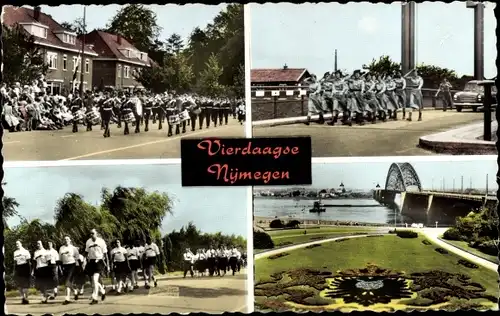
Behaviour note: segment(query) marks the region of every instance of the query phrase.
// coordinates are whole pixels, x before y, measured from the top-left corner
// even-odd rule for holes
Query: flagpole
[[[86,7],[84,4],[83,12],[83,16],[82,35],[81,56],[81,62],[80,69],[81,67],[80,82],[80,86],[79,93],[80,91],[80,96],[83,100],[83,91],[84,73],[85,69],[84,68],[84,59],[85,37],[86,29],[85,31],[86,25]]]

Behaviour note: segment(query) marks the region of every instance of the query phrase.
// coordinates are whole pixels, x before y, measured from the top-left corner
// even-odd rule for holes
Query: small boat
[[[322,207],[324,205],[320,202],[322,201],[317,201],[313,203],[313,208],[308,211],[311,213],[321,213],[326,212],[326,208]]]

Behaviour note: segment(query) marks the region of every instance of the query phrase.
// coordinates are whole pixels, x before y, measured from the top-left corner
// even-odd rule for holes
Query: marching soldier
[[[419,76],[417,69],[413,69],[406,77],[407,81],[407,85],[406,87],[408,92],[407,96],[408,100],[407,106],[408,104],[409,114],[407,121],[412,121],[412,110],[419,110],[419,114],[418,121],[422,120],[423,97],[421,90],[424,82],[422,77]]]
[[[396,87],[394,91],[397,104],[398,104],[398,108],[402,109],[403,113],[403,119],[405,119],[406,115],[406,103],[407,99],[405,89],[406,91],[406,80],[403,76],[402,78],[402,73],[399,71],[397,71],[394,77],[394,81],[396,85]],[[394,120],[397,120],[397,115],[395,115]]]
[[[83,105],[84,103],[85,108],[86,118],[86,122],[87,126],[86,131],[92,131],[93,122],[92,118],[94,118],[93,101],[89,92],[87,90],[87,92],[84,96]]]
[[[104,127],[104,133],[103,135],[105,138],[110,137],[110,127],[109,127],[112,116],[113,117],[114,113],[115,103],[118,102],[116,98],[114,97],[103,100],[101,108],[102,110],[102,119]]]
[[[194,255],[189,248],[186,248],[186,249],[183,255],[184,263],[184,278],[186,278],[188,272],[190,273],[191,277],[194,277],[193,264],[193,259]]]
[[[75,96],[77,97],[71,101],[71,105],[70,109],[73,115],[73,127],[72,132],[74,133],[78,132],[78,128],[79,112],[82,107],[83,103],[81,98],[79,96]]]
[[[143,118],[145,126],[145,127],[144,131],[147,132],[149,131],[149,120],[151,117],[153,113],[153,107],[156,105],[157,101],[155,98],[148,98],[144,100],[143,105]]]
[[[229,115],[232,110],[232,105],[229,99],[225,99],[223,102],[223,111],[224,121],[225,125],[228,125]],[[222,121],[221,124],[222,126]]]

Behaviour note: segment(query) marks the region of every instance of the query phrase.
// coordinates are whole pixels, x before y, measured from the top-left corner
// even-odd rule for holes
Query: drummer
[[[83,103],[85,108],[86,114],[86,122],[87,126],[86,131],[92,131],[92,127],[97,117],[96,113],[94,112],[93,105],[93,99],[91,96],[90,91],[86,91],[84,95]]]

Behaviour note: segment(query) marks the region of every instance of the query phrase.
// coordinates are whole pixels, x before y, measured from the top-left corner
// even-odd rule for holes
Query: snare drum
[[[180,115],[180,121],[186,121],[190,119],[189,112],[186,110],[185,110],[181,112]]]
[[[136,122],[135,121],[135,117],[133,113],[131,112],[124,114],[123,117],[123,122],[128,123]]]
[[[73,119],[73,120],[77,122],[78,123],[83,123],[85,118],[85,116],[83,112],[82,111],[78,111],[74,114]]]
[[[178,114],[174,114],[176,115],[172,115],[168,117],[168,121],[170,125],[175,125],[180,123],[180,118]]]
[[[199,115],[201,113],[201,109],[202,108],[198,107],[196,108],[192,111],[195,115]]]
[[[101,119],[99,113],[95,111],[91,111],[86,114],[86,118],[88,122],[89,122],[93,125],[100,125],[101,121]]]

